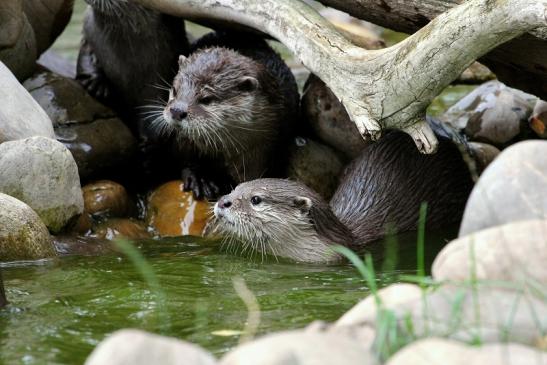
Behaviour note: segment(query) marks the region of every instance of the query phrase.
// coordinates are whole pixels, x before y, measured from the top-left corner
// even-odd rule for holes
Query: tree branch
[[[424,119],[425,109],[434,97],[476,59],[502,43],[536,28],[546,26],[547,0],[470,0],[443,13],[419,31],[402,42],[386,49],[369,51],[354,45],[336,31],[333,26],[310,7],[297,0],[145,0],[134,0],[146,6],[174,15],[194,20],[211,19],[234,22],[266,32],[286,45],[311,71],[324,81],[344,105],[350,117],[364,137],[378,138],[384,129],[400,129],[411,135],[420,151],[430,153],[436,150],[437,140]]]

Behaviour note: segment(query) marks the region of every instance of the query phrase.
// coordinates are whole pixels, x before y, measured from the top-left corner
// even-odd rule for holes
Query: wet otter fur
[[[215,198],[220,192],[227,193],[229,185],[264,176],[280,176],[285,169],[289,140],[298,115],[299,97],[295,80],[290,70],[278,54],[261,38],[250,34],[217,32],[206,35],[193,46],[194,52],[187,58],[182,56],[179,61],[179,70],[173,82],[168,101],[156,123],[156,128],[173,137],[181,155],[190,156],[183,174],[185,190],[192,190],[197,197]]]
[[[402,132],[391,132],[378,142],[365,147],[361,154],[348,166],[329,205],[315,192],[298,182],[279,179],[260,179],[240,184],[229,194],[219,199],[214,208],[215,216],[210,231],[225,236],[229,240],[252,248],[262,254],[268,254],[303,262],[331,262],[341,258],[329,248],[335,243],[355,249],[366,247],[384,236],[389,223],[400,233],[417,229],[419,207],[423,201],[428,203],[426,227],[432,229],[448,227],[459,222],[473,184],[468,170],[457,147],[446,138],[439,138],[440,145],[436,155],[423,155],[417,151],[411,138]]]
[[[168,80],[172,80],[176,73],[178,56],[182,54],[188,54],[189,48],[183,20],[148,9],[131,1],[109,0],[85,0],[89,5],[84,20],[82,44],[77,63],[77,78],[90,94],[111,106],[124,118],[135,134],[145,139],[149,136],[144,125],[145,114],[142,107],[153,102],[158,103],[168,97]]]

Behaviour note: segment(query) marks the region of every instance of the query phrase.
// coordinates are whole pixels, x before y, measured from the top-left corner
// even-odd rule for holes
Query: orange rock
[[[146,217],[146,221],[149,226],[153,228],[156,233],[162,236],[202,235],[210,213],[210,206],[208,202],[195,200],[191,192],[183,192],[183,181],[175,180],[164,184],[151,193],[148,199],[148,204]]]
[[[90,236],[92,237],[109,240],[113,240],[117,238],[136,239],[143,239],[150,238],[151,234],[147,230],[144,222],[138,221],[133,219],[117,218],[111,218],[99,224],[93,228],[93,232]]]
[[[84,211],[89,214],[96,216],[119,217],[125,217],[135,213],[135,207],[123,186],[115,182],[107,180],[101,180],[85,185],[82,189],[84,200]]]

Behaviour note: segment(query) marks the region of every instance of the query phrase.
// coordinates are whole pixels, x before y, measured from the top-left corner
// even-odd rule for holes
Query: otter
[[[204,196],[213,200],[220,192],[227,193],[229,185],[264,176],[280,176],[286,164],[289,139],[294,129],[298,114],[299,98],[296,82],[290,70],[278,54],[260,37],[244,33],[216,32],[205,35],[193,45],[193,51],[188,58],[184,56],[179,57],[179,70],[173,82],[168,101],[162,111],[156,127],[173,136],[181,155],[188,156],[182,173],[185,191],[192,191],[197,198]]]
[[[318,194],[299,182],[280,179],[258,179],[240,184],[229,194],[220,198],[214,207],[214,216],[209,232],[225,236],[228,240],[241,242],[246,247],[251,247],[262,254],[269,254],[302,262],[316,263],[337,261],[341,257],[331,249],[331,245],[341,245],[354,249],[365,248],[385,235],[386,225],[390,224],[400,233],[416,229],[421,202],[428,202],[426,225],[430,229],[444,228],[457,223],[461,220],[466,201],[473,185],[469,171],[456,145],[447,139],[439,137],[439,148],[436,154],[424,155],[418,152],[409,136],[401,132],[391,132],[378,142],[365,147],[361,154],[346,168],[339,186],[328,205]]]
[[[118,112],[144,145],[151,134],[146,128],[146,115],[141,108],[154,103],[159,104],[167,98],[169,85],[167,80],[172,80],[176,73],[178,55],[189,53],[189,45],[186,35],[184,21],[146,8],[131,1],[109,0],[85,0],[89,6],[84,19],[82,44],[78,58],[76,79],[84,86],[91,95],[104,102]]]

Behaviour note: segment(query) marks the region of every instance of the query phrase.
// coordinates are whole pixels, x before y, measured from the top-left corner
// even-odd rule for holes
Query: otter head
[[[232,50],[219,47],[212,47],[195,52],[188,58],[180,56],[179,69],[170,91],[169,99],[163,111],[164,122],[180,137],[191,141],[199,148],[206,151],[227,151],[242,152],[246,139],[258,142],[256,136],[265,126],[256,126],[257,114],[263,123],[269,119],[267,104],[259,81],[265,72],[262,65]]]
[[[316,193],[301,183],[280,179],[259,179],[240,184],[229,194],[219,199],[214,208],[215,220],[214,231],[242,244],[244,248],[250,247],[256,251],[303,262],[324,262],[335,261],[340,257],[329,247],[333,244],[349,245],[354,240],[351,232],[337,219],[326,202]]]

